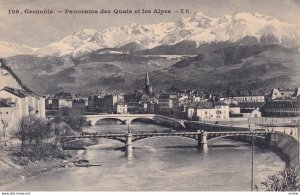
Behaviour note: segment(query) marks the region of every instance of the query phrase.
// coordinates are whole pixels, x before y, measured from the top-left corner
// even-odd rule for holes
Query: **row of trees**
[[[49,120],[32,117],[26,117],[22,118],[19,125],[19,129],[15,132],[14,136],[21,141],[21,152],[20,150],[22,156],[27,156],[31,158],[36,155],[38,159],[46,156],[52,154],[47,151],[54,149],[57,151],[58,147],[59,140],[61,135],[71,135],[77,132],[82,131],[82,127],[87,124],[82,115],[81,111],[75,109],[67,108],[63,108],[56,114],[52,120]]]
[[[50,128],[50,123],[44,120],[36,118],[30,117],[23,117],[20,122],[18,131],[15,132],[15,137],[19,139],[21,142],[21,152],[23,152],[24,148],[24,144],[27,142],[31,147],[33,144],[37,146],[43,143],[44,140],[50,137],[51,133]]]

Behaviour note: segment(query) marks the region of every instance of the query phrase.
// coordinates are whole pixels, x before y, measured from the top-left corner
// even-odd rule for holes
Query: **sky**
[[[52,42],[57,41],[82,29],[90,29],[103,30],[111,26],[118,26],[127,25],[132,23],[147,24],[166,22],[173,22],[183,17],[187,17],[194,12],[201,12],[210,17],[220,17],[226,14],[232,14],[241,12],[258,13],[272,16],[281,21],[295,24],[300,26],[300,0],[83,0],[0,0],[0,41],[4,41],[16,43],[26,44],[33,47],[42,47]],[[56,13],[60,10],[64,11],[66,9],[74,10],[91,9],[108,9],[112,11],[116,9],[121,10],[128,9],[132,10],[141,9],[170,9],[173,13],[160,15],[156,14],[73,14]],[[36,10],[47,9],[54,10],[54,14],[24,14],[25,9]],[[175,10],[188,9],[191,13],[174,13]],[[8,14],[9,10],[19,10],[23,14]]]

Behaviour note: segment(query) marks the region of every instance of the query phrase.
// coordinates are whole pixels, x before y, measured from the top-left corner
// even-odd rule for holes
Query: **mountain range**
[[[25,45],[11,44],[4,42],[0,42],[0,49],[1,57],[6,57],[23,54],[32,54],[41,57],[51,56],[56,57],[70,56],[77,57],[101,49],[109,48],[134,47],[134,50],[142,50],[173,45],[186,41],[190,41],[196,43],[196,48],[204,44],[218,43],[225,42],[245,44],[279,44],[288,47],[300,46],[300,30],[298,26],[277,20],[276,18],[256,13],[246,13],[244,12],[231,15],[225,15],[219,18],[214,18],[206,16],[200,12],[198,12],[188,17],[179,19],[175,22],[142,25],[133,23],[129,25],[116,27],[110,27],[101,31],[90,29],[84,29],[66,37],[59,41],[51,43],[41,48],[34,48]]]

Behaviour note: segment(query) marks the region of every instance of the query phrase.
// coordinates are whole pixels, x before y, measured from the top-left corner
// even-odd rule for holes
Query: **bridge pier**
[[[126,138],[126,155],[128,159],[132,158],[133,156],[133,152],[132,137],[132,133],[130,132],[128,132]]]
[[[276,146],[277,138],[277,136],[275,132],[272,132],[271,134],[271,138],[269,144],[269,145],[273,147],[274,146]]]
[[[199,149],[203,148],[201,146],[202,137],[201,136],[201,131],[199,130],[197,130],[198,135],[197,136],[197,140],[198,144],[197,145]]]
[[[90,120],[89,122],[91,126],[95,126],[96,125],[96,121]]]
[[[206,132],[202,130],[201,133],[201,147],[202,151],[207,152],[208,150],[208,145],[207,136],[207,132]]]
[[[124,120],[123,123],[125,125],[129,125],[131,122],[131,120],[127,119],[128,120]]]

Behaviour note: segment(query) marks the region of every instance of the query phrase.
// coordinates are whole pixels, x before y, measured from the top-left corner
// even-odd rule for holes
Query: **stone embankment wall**
[[[277,148],[281,149],[284,154],[286,154],[289,159],[290,163],[295,164],[299,163],[299,143],[297,139],[295,137],[291,136],[288,134],[276,131],[276,144]]]
[[[159,115],[155,115],[155,123],[161,125],[174,128],[177,129],[184,129],[184,124],[183,120],[173,118],[165,116]]]

